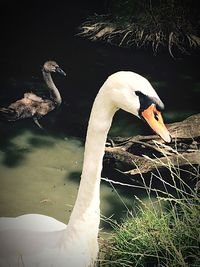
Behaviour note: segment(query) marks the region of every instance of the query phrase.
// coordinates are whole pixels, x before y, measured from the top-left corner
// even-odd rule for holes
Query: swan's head
[[[43,67],[43,71],[47,73],[49,73],[56,72],[61,74],[65,76],[66,76],[66,74],[59,66],[55,61],[48,61],[44,63]]]
[[[105,83],[106,87],[110,89],[109,92],[111,98],[117,110],[118,108],[122,109],[133,114],[138,117],[144,119],[153,130],[156,133],[166,142],[171,142],[171,137],[165,125],[164,124],[161,112],[164,108],[164,104],[160,99],[156,92],[147,79],[140,75],[129,71],[120,71],[110,76]]]

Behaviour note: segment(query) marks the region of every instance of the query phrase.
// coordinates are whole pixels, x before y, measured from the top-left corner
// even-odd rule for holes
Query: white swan
[[[121,71],[109,76],[101,88],[94,102],[89,121],[85,146],[84,161],[80,185],[77,198],[68,225],[47,216],[36,214],[29,214],[20,216],[16,218],[0,218],[0,266],[19,267],[83,267],[94,266],[98,253],[98,241],[97,241],[100,218],[100,211],[99,207],[100,201],[100,178],[102,167],[102,162],[107,134],[111,125],[112,119],[115,112],[120,108],[139,117],[143,117],[149,124],[166,142],[170,142],[170,135],[163,122],[159,109],[163,109],[164,105],[151,85],[145,78],[135,73],[127,71]]]

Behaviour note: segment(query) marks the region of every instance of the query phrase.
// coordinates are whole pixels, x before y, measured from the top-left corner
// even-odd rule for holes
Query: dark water
[[[25,91],[33,91],[41,95],[49,94],[45,92],[41,72],[42,64],[49,59],[55,60],[67,73],[66,79],[54,74],[54,80],[60,90],[63,99],[63,103],[59,111],[50,114],[40,121],[46,131],[41,131],[32,121],[26,120],[13,123],[0,122],[0,179],[1,183],[0,196],[0,216],[14,216],[24,213],[34,212],[48,214],[64,221],[68,218],[75,199],[81,170],[84,140],[90,111],[93,100],[104,80],[112,73],[119,70],[132,70],[148,78],[152,83],[165,104],[166,108],[164,116],[166,122],[178,121],[200,111],[199,99],[200,95],[199,62],[200,57],[199,53],[194,53],[189,56],[182,56],[175,60],[165,53],[155,57],[149,50],[125,49],[116,47],[101,43],[93,43],[76,35],[78,26],[89,15],[103,10],[103,6],[97,2],[84,1],[86,2],[76,1],[70,4],[58,2],[51,4],[45,1],[23,4],[19,4],[15,1],[11,4],[4,1],[1,10],[1,19],[4,30],[2,34],[0,106],[5,105],[21,97]],[[145,134],[150,131],[142,122],[123,112],[119,112],[114,119],[113,126],[109,134],[113,136],[128,136],[138,134]],[[121,214],[127,213],[126,203],[131,204],[134,195],[122,195],[125,205],[109,185],[102,184],[102,214],[109,216],[121,207]]]

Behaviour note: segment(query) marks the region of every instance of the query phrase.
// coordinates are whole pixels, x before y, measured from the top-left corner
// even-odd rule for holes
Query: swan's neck
[[[104,88],[102,87],[94,102],[90,117],[87,133],[84,156],[83,168],[82,172],[80,185],[76,202],[69,221],[67,228],[74,227],[81,224],[83,228],[85,224],[90,230],[94,230],[98,235],[98,230],[100,218],[100,181],[105,144],[108,132],[111,125],[112,119],[114,114],[116,110],[111,104],[109,98],[104,91]]]
[[[45,81],[50,91],[51,96],[54,101],[55,101],[56,105],[60,105],[62,101],[61,96],[58,90],[53,81],[50,73],[43,70],[42,69],[42,73]]]

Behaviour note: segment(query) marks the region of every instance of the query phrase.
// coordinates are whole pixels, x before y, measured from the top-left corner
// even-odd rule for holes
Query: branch
[[[139,164],[137,164],[137,168],[126,172],[124,173],[134,175],[142,173],[146,173],[151,171],[155,171],[155,169],[168,168],[171,166],[174,168],[175,167],[177,167],[189,165],[200,165],[200,150],[199,150],[192,153],[185,153],[174,155],[168,157],[164,157],[157,159],[150,159],[144,158],[144,160],[140,159]]]
[[[134,137],[116,137],[111,140],[108,140],[107,146],[105,149],[104,163],[112,167],[116,168],[116,167],[126,174],[134,175],[152,172],[159,169],[166,168],[170,169],[170,166],[185,166],[200,165],[200,114],[196,114],[180,122],[168,124],[167,127],[173,139],[171,143],[167,145],[156,135],[144,136],[139,135]]]

